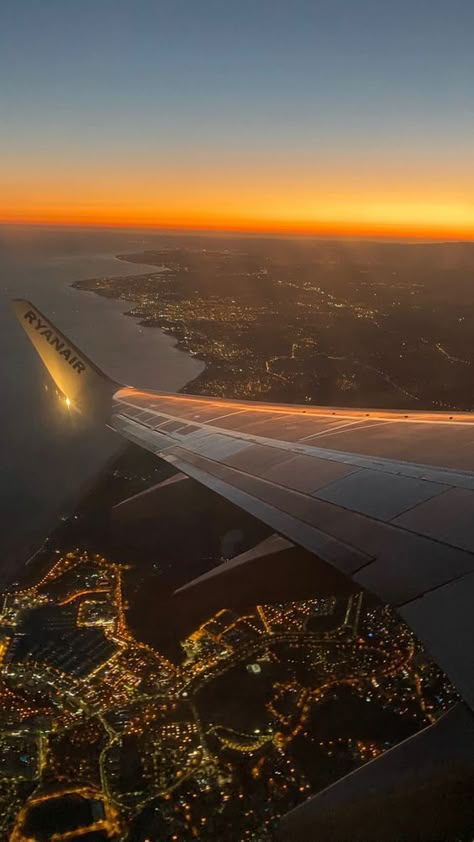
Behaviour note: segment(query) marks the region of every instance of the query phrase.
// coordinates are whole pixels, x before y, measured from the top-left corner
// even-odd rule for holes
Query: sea
[[[157,268],[118,260],[116,255],[160,247],[160,235],[131,231],[15,226],[0,226],[0,588],[19,578],[22,567],[62,517],[68,517],[79,498],[124,446],[123,441],[113,432],[98,426],[68,410],[58,401],[44,368],[14,316],[9,301],[19,297],[29,299],[109,375],[119,382],[156,390],[177,391],[201,373],[204,364],[178,349],[173,339],[156,328],[145,328],[126,314],[129,304],[72,288],[73,281],[88,278],[137,274]]]

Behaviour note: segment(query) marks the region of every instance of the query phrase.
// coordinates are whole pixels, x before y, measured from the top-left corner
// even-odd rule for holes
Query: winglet
[[[120,385],[110,379],[68,339],[29,301],[15,298],[12,303],[16,316],[52,378],[71,406],[80,411],[94,414],[101,413],[110,406],[111,398]]]

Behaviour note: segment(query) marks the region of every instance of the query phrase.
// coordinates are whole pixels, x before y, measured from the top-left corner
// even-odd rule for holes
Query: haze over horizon
[[[1,223],[59,224],[270,233],[437,239],[470,239],[474,237],[474,169],[472,163],[474,120],[472,102],[474,6],[466,0],[456,0],[448,7],[440,0],[384,4],[363,0],[359,4],[271,0],[230,4],[204,0],[196,7],[185,0],[141,1],[133,5],[123,0],[65,4],[52,0],[48,3],[7,1],[2,7],[0,33],[1,108],[4,115],[0,161]]]

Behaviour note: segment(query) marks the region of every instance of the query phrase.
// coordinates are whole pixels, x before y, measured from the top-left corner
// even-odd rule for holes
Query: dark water
[[[101,367],[119,382],[151,388],[176,391],[200,373],[203,364],[174,348],[173,340],[156,329],[143,329],[132,319],[123,315],[127,305],[70,288],[74,280],[90,277],[133,274],[142,271],[142,267],[115,259],[115,254],[154,246],[156,237],[130,233],[0,227],[0,584],[13,577],[18,566],[62,514],[66,513],[82,489],[123,444],[112,432],[90,426],[85,420],[63,410],[47,386],[50,382],[40,362],[12,314],[7,300],[14,297],[28,297]]]

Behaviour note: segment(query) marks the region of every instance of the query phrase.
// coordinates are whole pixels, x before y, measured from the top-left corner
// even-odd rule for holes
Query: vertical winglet
[[[52,378],[71,406],[79,411],[95,414],[102,414],[110,408],[112,395],[121,385],[110,379],[43,315],[31,302],[16,298],[12,303],[16,316]]]

